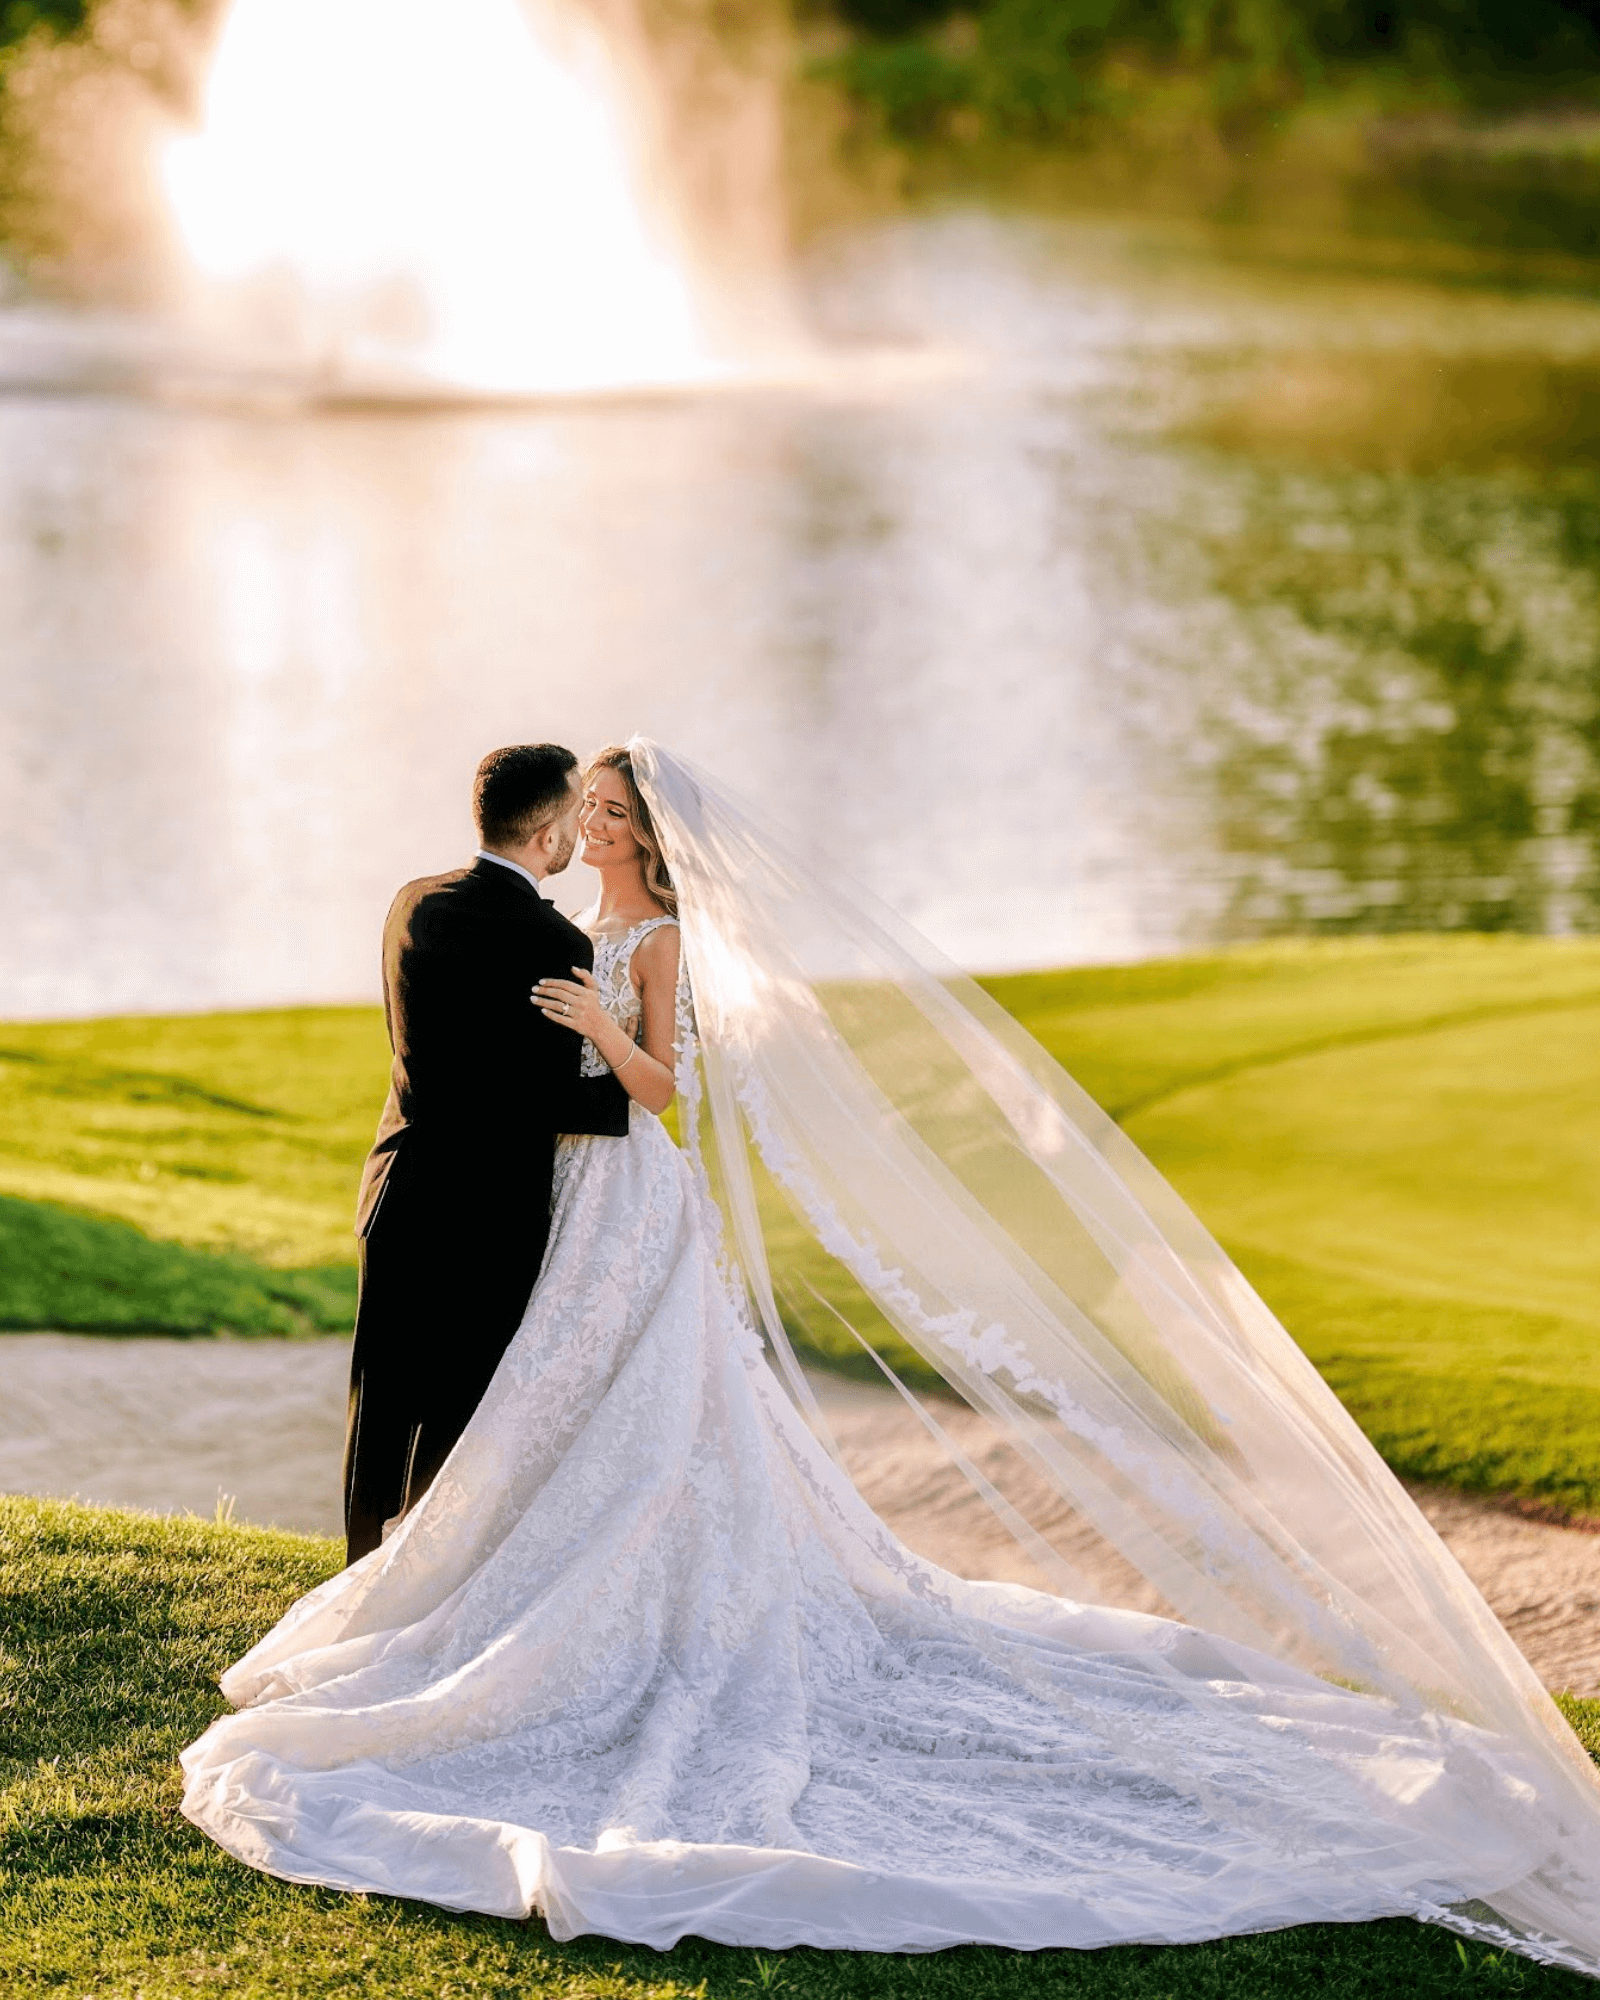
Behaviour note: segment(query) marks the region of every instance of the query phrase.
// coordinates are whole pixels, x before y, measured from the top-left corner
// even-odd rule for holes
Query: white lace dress
[[[186,1814],[239,1859],[284,1878],[514,1917],[538,1910],[558,1939],[589,1931],[665,1947],[687,1932],[731,1943],[906,1950],[980,1941],[1025,1947],[1189,1940],[1304,1921],[1433,1912],[1439,1900],[1490,1892],[1525,1866],[1505,1831],[1449,1852],[1433,1829],[1476,1817],[1440,1732],[1410,1734],[1388,1708],[1169,1622],[956,1578],[913,1556],[880,1523],[796,1415],[718,1271],[714,1213],[660,1121],[634,1107],[629,1136],[562,1142],[548,1259],[525,1317],[476,1415],[427,1496],[384,1546],[302,1599],[222,1682],[235,1707],[184,1754]],[[627,967],[642,930],[597,947],[597,975],[615,1017],[637,1012]]]

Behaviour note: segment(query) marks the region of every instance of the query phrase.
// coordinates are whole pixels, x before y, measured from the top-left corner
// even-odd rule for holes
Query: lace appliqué
[[[663,914],[643,921],[616,938],[596,937],[593,970],[599,991],[600,1002],[606,1013],[637,1043],[642,1033],[642,1015],[638,993],[631,980],[632,956],[643,939],[666,925],[676,926],[676,919]],[[592,1043],[585,1038],[580,1059],[580,1074],[585,1077],[605,1076],[609,1067]]]

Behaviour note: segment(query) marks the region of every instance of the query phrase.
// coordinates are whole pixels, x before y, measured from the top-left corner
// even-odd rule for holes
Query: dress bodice
[[[633,955],[644,938],[663,926],[676,923],[676,918],[663,914],[643,920],[614,937],[589,933],[594,943],[593,971],[603,1009],[637,1043],[642,1031],[642,1013],[638,991],[630,980]],[[604,1075],[608,1067],[591,1042],[584,1041],[580,1072],[586,1076]]]

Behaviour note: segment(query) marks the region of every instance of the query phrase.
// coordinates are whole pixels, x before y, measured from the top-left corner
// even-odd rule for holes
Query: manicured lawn
[[[374,1132],[386,1087],[389,1056],[380,1012],[371,1008],[323,1008],[209,1015],[0,1025],[0,1193],[123,1219],[154,1237],[191,1247],[234,1251],[276,1269],[354,1265],[351,1225],[360,1164]]]
[[[161,1332],[208,1334],[220,1331],[296,1334],[347,1331],[353,1319],[357,1273],[350,1263],[300,1271],[275,1269],[234,1253],[198,1251],[150,1237],[126,1221],[0,1195],[0,1328],[61,1328],[110,1333]]]
[[[1274,944],[1125,968],[1085,968],[991,980],[991,988],[1122,1121],[1221,1237],[1392,1462],[1410,1474],[1600,1515],[1600,942],[1469,936]],[[0,1325],[272,1331],[348,1326],[353,1289],[352,1207],[356,1174],[382,1098],[388,1056],[376,1010],[324,1009],[204,1017],[0,1026],[0,1197]]]
[[[177,1815],[176,1751],[224,1707],[214,1685],[219,1672],[340,1558],[332,1541],[26,1500],[0,1499],[0,1990],[8,1995],[95,1995],[97,2000],[170,2000],[199,1993],[304,2000],[460,2000],[460,1996],[546,1996],[558,2000],[740,2000],[771,1991],[799,2000],[846,2000],[869,1995],[910,2000],[1297,2000],[1510,1993],[1579,2000],[1593,1985],[1404,1921],[1309,1928],[1200,1946],[1023,1955],[978,1948],[905,1958],[810,1952],[760,1954],[689,1942],[665,1955],[595,1939],[553,1945],[541,1925],[451,1916],[417,1905],[291,1887],[254,1874],[222,1854]],[[1568,1708],[1600,1750],[1600,1702]]]
[[[1120,1120],[1225,1243],[1392,1463],[1407,1474],[1600,1514],[1600,942],[1451,937],[1282,945],[1106,972],[1094,969],[995,982],[996,993]]]
[[[336,1332],[349,1330],[355,1300],[355,1249],[351,1227],[357,1177],[386,1089],[388,1052],[380,1013],[371,1008],[326,1008],[202,1016],[0,1025],[0,1327],[130,1331]]]

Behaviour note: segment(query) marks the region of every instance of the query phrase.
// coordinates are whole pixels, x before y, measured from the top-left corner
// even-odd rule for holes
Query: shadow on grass
[[[353,1266],[279,1271],[241,1256],[202,1251],[152,1239],[127,1222],[66,1207],[0,1196],[0,1329],[42,1328],[96,1333],[167,1333],[316,1334],[348,1331],[354,1320],[357,1275]]]

